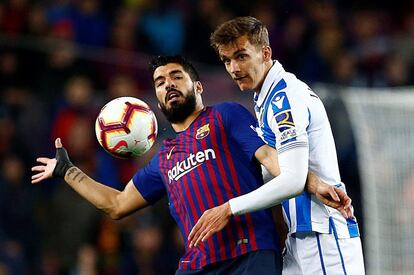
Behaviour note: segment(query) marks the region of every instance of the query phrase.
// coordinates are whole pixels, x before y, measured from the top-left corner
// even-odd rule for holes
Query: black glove
[[[61,148],[57,148],[56,151],[56,157],[57,162],[52,174],[53,177],[64,178],[65,175],[68,169],[74,166],[72,162],[70,160],[67,153],[66,149],[63,147]]]

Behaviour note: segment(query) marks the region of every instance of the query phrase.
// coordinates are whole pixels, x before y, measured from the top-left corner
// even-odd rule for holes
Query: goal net
[[[362,199],[364,224],[364,250],[367,275],[413,274],[414,270],[414,88],[408,89],[369,90],[353,88],[342,93],[350,118],[352,130],[356,142],[361,180]]]

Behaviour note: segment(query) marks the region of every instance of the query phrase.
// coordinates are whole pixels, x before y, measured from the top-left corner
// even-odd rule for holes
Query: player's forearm
[[[121,212],[117,200],[117,196],[121,192],[117,190],[104,185],[92,179],[76,166],[73,166],[67,170],[64,179],[75,191],[99,209],[103,210],[106,213],[113,219],[118,219],[124,216]]]
[[[309,170],[306,182],[305,189],[306,191],[312,194],[316,194],[317,189],[320,184],[323,184],[318,176],[314,173],[310,171]]]
[[[308,148],[304,147],[292,149],[283,153],[283,156],[279,158],[280,175],[274,178],[257,189],[249,193],[239,197],[231,199],[229,202],[233,215],[238,215],[271,207],[280,203],[285,200],[296,196],[303,192],[305,184],[308,168]]]

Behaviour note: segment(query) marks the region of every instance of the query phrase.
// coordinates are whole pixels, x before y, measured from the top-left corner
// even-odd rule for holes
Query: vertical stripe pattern
[[[236,139],[227,133],[220,111],[212,107],[208,107],[186,130],[177,134],[176,138],[165,140],[159,154],[159,172],[168,191],[170,212],[177,223],[183,236],[186,250],[179,263],[179,269],[188,270],[200,269],[209,264],[232,258],[260,249],[268,249],[277,250],[274,234],[274,225],[269,211],[261,211],[232,218],[228,225],[221,231],[215,234],[205,242],[195,248],[188,249],[187,237],[192,228],[205,210],[220,205],[234,197],[256,189],[262,182],[255,177],[248,168],[252,164],[247,164],[236,155],[242,154]]]

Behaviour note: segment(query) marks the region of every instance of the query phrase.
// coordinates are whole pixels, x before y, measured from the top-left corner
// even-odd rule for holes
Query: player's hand
[[[223,229],[228,223],[232,215],[229,203],[228,202],[219,206],[206,210],[200,218],[192,229],[188,237],[189,247],[191,248],[197,246],[200,242],[203,242],[213,235],[215,233]]]
[[[60,138],[55,139],[56,157],[51,159],[52,158],[41,157],[36,159],[41,165],[34,166],[31,170],[36,173],[32,176],[32,184],[35,184],[49,178],[56,177],[64,178],[66,172],[69,168],[73,166],[73,165],[70,161],[66,151],[63,147]]]
[[[351,204],[352,200],[346,193],[343,189],[321,182],[318,186],[316,190],[316,196],[320,201],[326,205],[336,209],[346,218],[352,218],[353,216]]]

